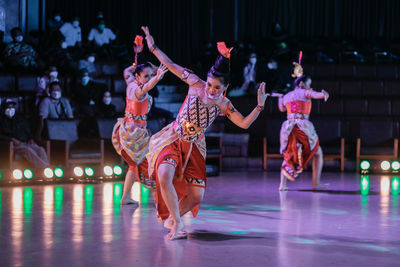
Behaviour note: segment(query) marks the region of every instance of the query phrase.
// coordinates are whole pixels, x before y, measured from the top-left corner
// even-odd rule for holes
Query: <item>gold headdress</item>
[[[303,68],[299,63],[295,62],[293,62],[294,67],[293,74],[291,76],[294,78],[298,78],[303,76],[304,74]]]

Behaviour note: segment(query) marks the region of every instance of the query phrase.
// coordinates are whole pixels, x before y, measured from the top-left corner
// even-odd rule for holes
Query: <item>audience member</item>
[[[112,97],[110,91],[105,91],[103,95],[102,101],[97,105],[97,109],[96,116],[100,118],[115,118],[117,115],[116,109],[115,105],[111,103],[112,101]]]
[[[36,68],[37,66],[36,57],[36,53],[34,49],[28,44],[23,41],[23,37],[21,28],[16,27],[11,30],[11,34],[13,39],[13,41],[6,46],[3,52],[6,64],[10,66],[11,68],[22,69]]]
[[[20,154],[29,162],[36,168],[46,168],[49,164],[48,158],[44,148],[39,146],[34,142],[32,133],[29,125],[24,118],[15,114],[15,110],[16,103],[10,99],[6,99],[1,106],[0,123],[0,139],[13,142],[13,148],[15,153]]]
[[[61,86],[59,82],[52,82],[49,86],[49,92],[50,96],[47,97],[42,100],[39,107],[39,115],[41,119],[73,119],[73,115],[71,106],[69,100],[66,98],[62,97],[62,91]]]
[[[92,28],[89,33],[88,38],[89,42],[91,42],[96,50],[98,55],[99,55],[106,58],[112,58],[113,55],[112,50],[110,46],[111,42],[112,41],[116,39],[116,35],[112,32],[112,30],[106,27],[104,20],[99,20],[99,22],[96,28]]]
[[[59,81],[57,67],[55,66],[49,66],[44,75],[38,79],[38,86],[35,103],[36,106],[40,104],[41,100],[49,96],[49,84],[56,81]]]
[[[80,72],[80,78],[78,82],[73,91],[74,101],[77,105],[77,109],[76,114],[82,117],[93,117],[95,114],[95,110],[96,104],[100,103],[104,93],[107,89],[105,84],[99,83],[92,81],[87,69],[81,69]]]
[[[94,77],[98,75],[96,68],[94,64],[94,63],[96,59],[96,54],[91,52],[90,52],[85,55],[85,58],[79,60],[78,65],[78,70],[86,69],[91,76]]]
[[[71,22],[67,22],[62,25],[59,30],[60,30],[65,39],[66,47],[70,47],[81,46],[82,38],[80,25],[79,27],[80,22],[78,17],[77,17]]]

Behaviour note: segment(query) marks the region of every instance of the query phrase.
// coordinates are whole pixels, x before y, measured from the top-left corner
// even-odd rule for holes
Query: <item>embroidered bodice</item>
[[[174,124],[174,128],[176,133],[183,139],[190,142],[194,142],[198,140],[201,136],[217,117],[221,111],[217,105],[213,104],[208,105],[204,104],[198,96],[194,95],[187,95],[187,96],[181,108]]]

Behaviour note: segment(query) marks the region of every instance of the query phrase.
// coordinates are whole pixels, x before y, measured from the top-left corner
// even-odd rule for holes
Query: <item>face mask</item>
[[[83,76],[81,80],[82,84],[83,86],[84,84],[84,86],[88,84],[90,80],[90,77],[88,76],[84,76],[84,78]]]
[[[58,15],[54,17],[54,20],[58,22],[62,21],[61,20],[61,16]]]
[[[51,96],[53,99],[57,100],[61,98],[61,92],[59,91],[52,91]]]
[[[88,59],[89,62],[94,63],[95,61],[95,57],[93,56],[89,56]]]
[[[106,105],[110,105],[112,100],[112,98],[110,97],[103,97],[103,103]]]
[[[206,94],[209,99],[216,100],[220,98],[221,94],[213,96],[214,95],[210,95],[208,91],[206,89]]]
[[[103,31],[105,28],[105,24],[99,24],[98,27],[100,31]]]
[[[66,42],[62,42],[61,47],[62,49],[66,49],[68,46]]]
[[[17,35],[19,36],[15,36],[17,37],[15,38],[17,42],[22,42],[23,40],[23,36],[21,35]]]
[[[254,57],[250,58],[250,60],[249,60],[251,64],[254,64],[252,65],[256,64],[257,60],[257,58],[252,58]]]
[[[73,25],[75,28],[79,27],[79,21],[73,21]]]
[[[5,116],[9,117],[7,118],[12,118],[15,114],[15,108],[9,108],[5,109]]]
[[[49,73],[49,76],[55,78],[59,77],[58,76],[58,72],[57,71],[53,71]]]
[[[267,64],[268,68],[269,69],[277,69],[277,63],[275,62],[270,62]]]

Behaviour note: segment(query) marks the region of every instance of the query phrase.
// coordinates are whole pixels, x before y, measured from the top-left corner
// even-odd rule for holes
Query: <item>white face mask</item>
[[[53,71],[49,73],[49,76],[55,78],[59,77],[58,76],[58,72],[57,71]]]
[[[9,119],[10,118],[14,117],[15,113],[15,108],[8,108],[6,109],[5,110],[5,117],[6,115]]]
[[[94,63],[95,61],[95,57],[93,56],[89,56],[88,59],[89,62]]]
[[[274,61],[270,62],[268,62],[267,67],[268,65],[268,69],[277,69],[277,63]]]
[[[17,42],[22,42],[23,40],[23,36],[21,35],[17,35],[19,36],[15,36],[17,37],[15,38]]]
[[[209,93],[206,89],[206,94],[207,98],[214,100],[218,100],[221,96],[223,94],[216,95],[214,96],[209,94]]]
[[[90,77],[89,76],[85,76],[83,77],[82,77],[81,81],[83,85],[87,85],[89,83],[90,79]]]
[[[73,23],[72,23],[75,28],[79,27],[79,21],[73,21]]]
[[[61,16],[58,15],[54,17],[54,20],[58,22],[62,21],[61,20]]]
[[[103,97],[103,103],[106,105],[110,105],[112,100],[112,98],[110,97]]]
[[[52,91],[51,96],[52,98],[57,100],[61,98],[61,92],[59,91]]]
[[[62,42],[61,47],[62,49],[66,49],[68,46],[66,42]]]
[[[249,59],[250,63],[254,65],[255,63],[256,65],[257,59],[258,58],[253,58],[253,57]]]

